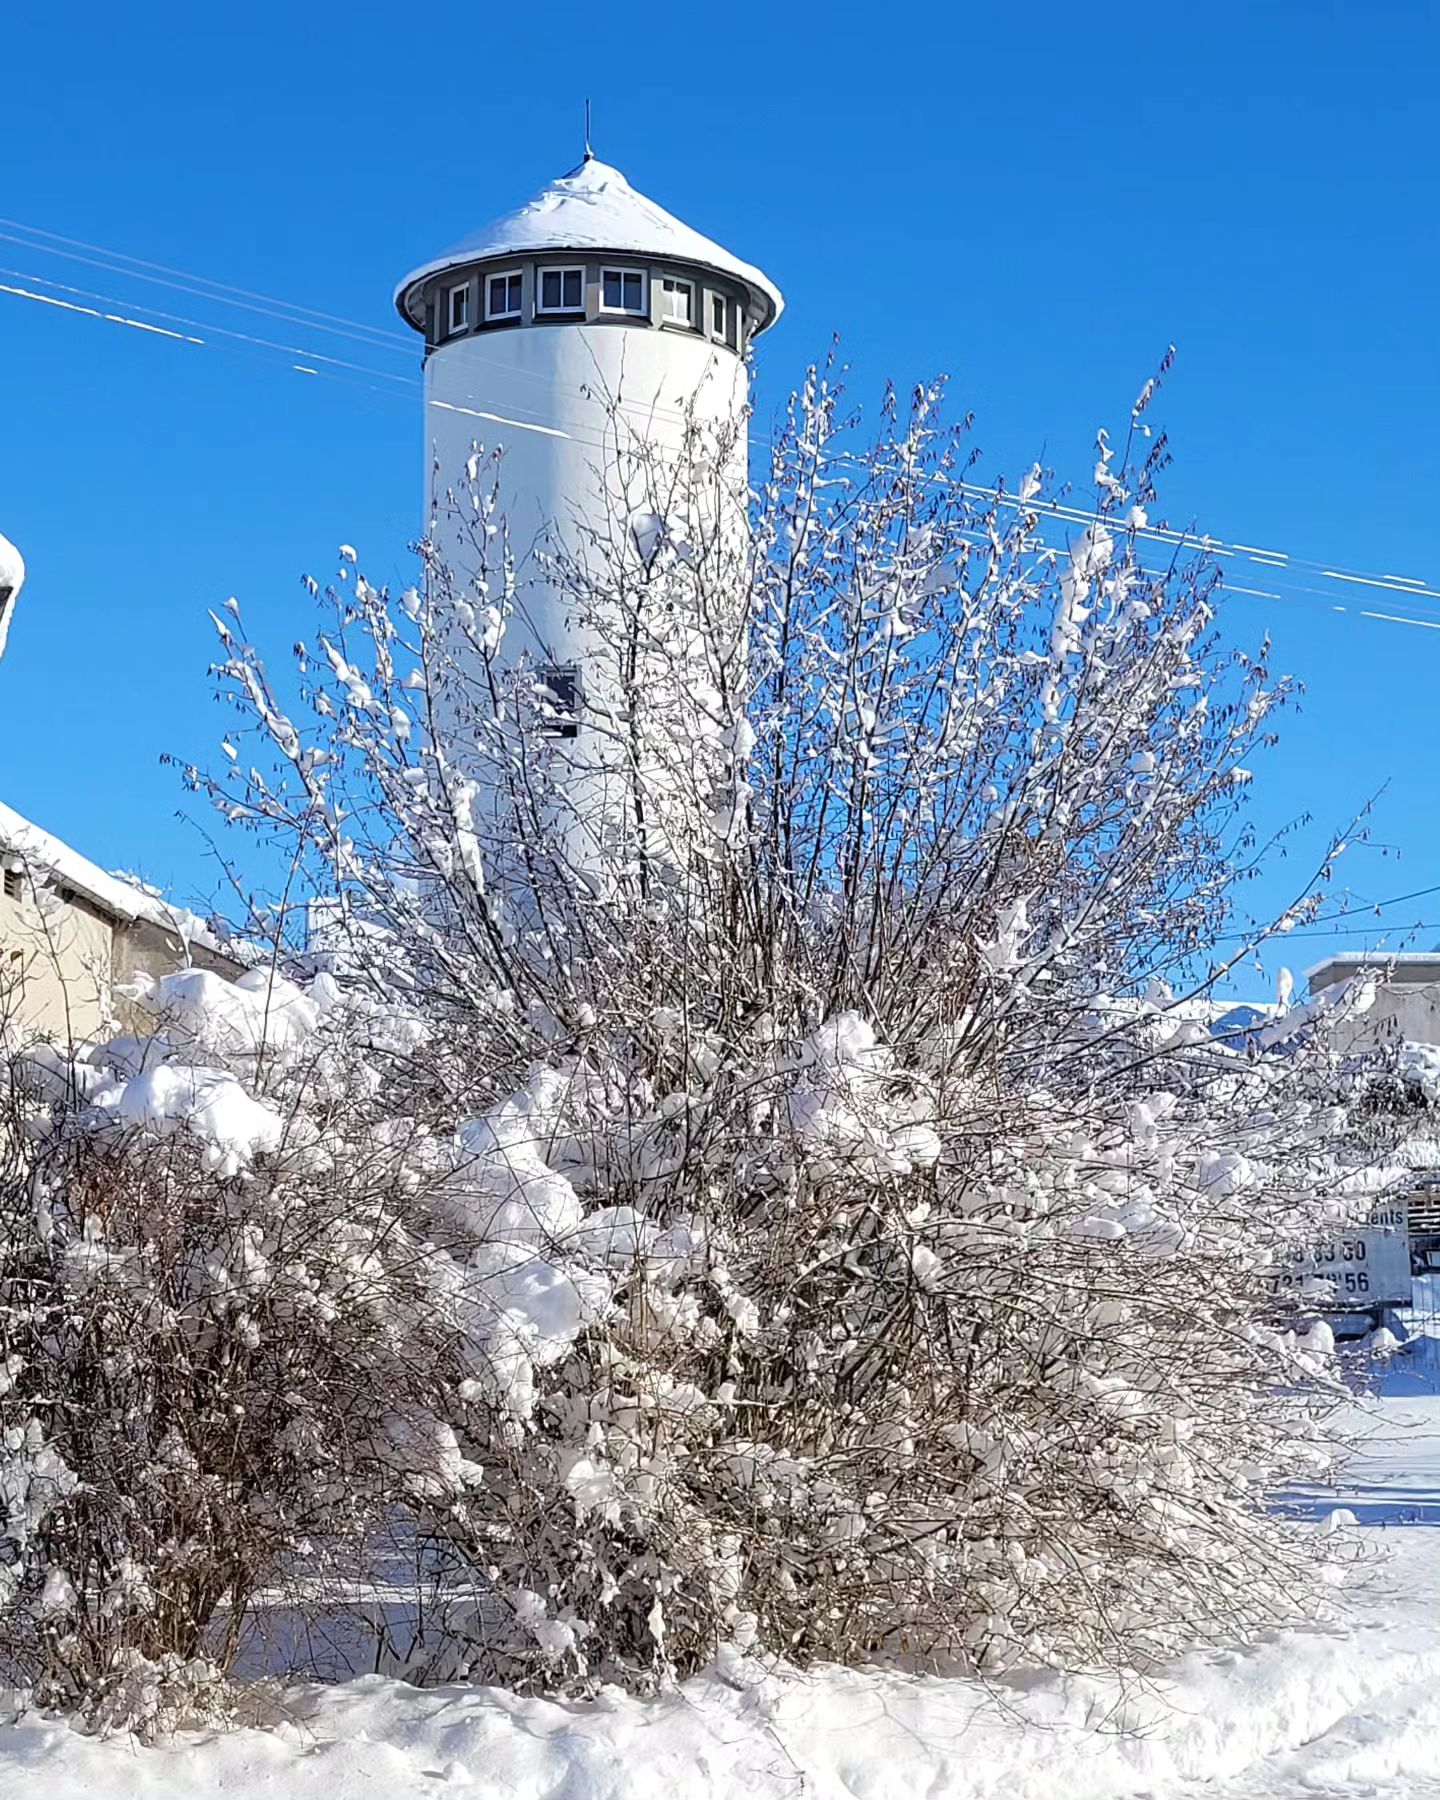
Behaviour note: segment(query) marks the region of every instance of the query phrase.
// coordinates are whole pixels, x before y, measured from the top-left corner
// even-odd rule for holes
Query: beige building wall
[[[115,927],[112,921],[80,895],[67,900],[50,890],[36,893],[27,879],[18,896],[0,891],[0,1024],[8,1037],[22,1041],[42,1037],[58,1042],[78,1042],[104,1033],[110,1021]]]
[[[150,1014],[119,992],[142,973],[156,978],[191,964],[234,978],[241,965],[202,946],[188,946],[178,934],[146,920],[118,920],[74,890],[36,889],[24,878],[19,896],[0,892],[0,1035],[22,1042],[43,1038],[60,1044],[77,1043],[124,1032],[146,1033],[154,1025]]]
[[[1335,1022],[1335,1042],[1342,1053],[1353,1053],[1405,1041],[1440,1045],[1440,958],[1414,954],[1387,963],[1379,956],[1369,966],[1359,959],[1339,957],[1321,964],[1309,972],[1309,985],[1312,995],[1331,984],[1371,973],[1377,979],[1373,1000],[1366,1011],[1342,1016]]]
[[[1406,1041],[1440,1045],[1440,982],[1428,981],[1381,987],[1369,1013],[1354,1021],[1348,1028],[1351,1041],[1344,1046],[1348,1049],[1362,1049],[1371,1044]]]
[[[187,943],[176,933],[168,932],[152,922],[140,920],[116,924],[112,952],[113,980],[117,989],[130,985],[139,974],[159,978],[187,965],[208,970],[232,980],[240,973],[243,965],[200,944]],[[117,1019],[125,1030],[143,1034],[153,1028],[153,1015],[117,994],[114,1002]]]

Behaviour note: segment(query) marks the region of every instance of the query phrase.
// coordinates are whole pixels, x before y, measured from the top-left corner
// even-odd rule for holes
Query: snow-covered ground
[[[809,1679],[772,1676],[751,1687],[714,1676],[649,1705],[615,1694],[587,1704],[559,1704],[458,1687],[419,1691],[379,1678],[289,1692],[275,1727],[193,1735],[156,1749],[85,1737],[58,1723],[30,1717],[0,1731],[0,1797],[43,1794],[47,1800],[117,1800],[120,1795],[185,1800],[211,1795],[273,1796],[275,1800],[402,1800],[451,1792],[512,1800],[896,1800],[1100,1800],[1212,1796],[1215,1800],[1440,1797],[1440,1337],[1420,1336],[1394,1362],[1378,1399],[1357,1402],[1350,1419],[1357,1452],[1339,1487],[1294,1494],[1289,1503],[1318,1517],[1345,1506],[1360,1519],[1343,1629],[1281,1634],[1241,1654],[1193,1656],[1146,1685],[1033,1677],[988,1689],[977,1682],[831,1671]]]

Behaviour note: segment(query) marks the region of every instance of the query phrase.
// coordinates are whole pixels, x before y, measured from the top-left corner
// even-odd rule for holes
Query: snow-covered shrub
[[[1331,1115],[1295,1091],[1292,1075],[1205,1047],[1168,1061],[1169,1089],[1125,1083],[1084,1103],[1040,1090],[1006,1101],[985,1083],[950,1092],[932,1059],[907,1064],[879,1045],[855,1014],[838,1015],[789,1052],[742,1039],[732,1053],[746,1111],[718,1104],[723,1082],[689,1096],[686,1166],[659,1180],[632,1173],[622,1204],[606,1204],[634,1117],[588,1125],[609,1177],[544,1255],[609,1282],[609,1304],[567,1308],[563,1340],[517,1342],[522,1379],[486,1396],[485,1475],[452,1555],[499,1599],[475,1629],[473,1668],[503,1680],[646,1679],[705,1661],[728,1642],[807,1659],[902,1651],[1001,1667],[1027,1660],[1073,1665],[1164,1651],[1261,1627],[1305,1591],[1312,1548],[1264,1513],[1266,1486],[1317,1454],[1310,1397],[1326,1388],[1326,1359],[1270,1318],[1266,1258],[1339,1198]]]
[[[298,1583],[367,1563],[403,1483],[472,1473],[446,1446],[452,1390],[442,1338],[426,1336],[423,1254],[406,1229],[400,1134],[374,1135],[352,1096],[375,1071],[352,1055],[345,1026],[317,1031],[325,993],[306,998],[303,1029],[284,1010],[299,991],[276,982],[268,1017],[283,1019],[262,1077],[257,1054],[267,1040],[236,1027],[256,993],[184,974],[163,979],[151,998],[167,1036],[92,1046],[70,1060],[50,1050],[16,1055],[1,1134],[26,1149],[5,1189],[0,1269],[0,1659],[49,1699],[83,1702],[97,1721],[151,1728],[191,1713],[255,1631],[257,1597],[279,1605]],[[229,1055],[228,1069],[183,1061],[177,1042],[190,1054]]]
[[[1328,1352],[1269,1292],[1284,1246],[1377,1193],[1375,1124],[1352,1134],[1346,1071],[1316,1024],[1275,1042],[1213,1038],[1207,990],[1250,952],[1234,872],[1252,859],[1243,798],[1286,685],[1214,633],[1214,569],[1178,538],[1158,574],[1144,552],[1163,440],[1135,465],[1101,441],[1093,509],[1069,527],[1034,470],[1018,491],[967,496],[963,434],[941,428],[932,392],[856,451],[817,371],[778,438],[747,552],[726,532],[551,550],[547,569],[591,631],[610,785],[598,860],[577,857],[596,789],[574,775],[587,743],[550,732],[533,671],[504,655],[515,588],[499,492],[475,464],[473,572],[427,557],[425,590],[390,600],[347,562],[317,654],[300,647],[300,722],[231,618],[220,675],[251,745],[208,790],[233,822],[278,840],[316,928],[302,948],[283,903],[255,905],[296,983],[258,973],[232,992],[187,977],[152,995],[159,1038],[95,1052],[62,1073],[34,1060],[10,1274],[14,1427],[75,1474],[36,1495],[10,1610],[68,1676],[88,1644],[143,1659],[230,1662],[262,1584],[311,1573],[335,1609],[360,1584],[382,1667],[558,1688],[652,1684],[725,1653],[1106,1665],[1242,1636],[1306,1600],[1314,1545],[1266,1512],[1268,1486],[1321,1456]],[[646,467],[656,518],[677,519],[675,468]],[[1144,447],[1149,388],[1130,420]]]

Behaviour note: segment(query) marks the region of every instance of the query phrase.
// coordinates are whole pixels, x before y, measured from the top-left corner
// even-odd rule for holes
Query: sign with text
[[[1367,1222],[1297,1248],[1273,1279],[1276,1294],[1301,1301],[1325,1312],[1367,1311],[1380,1307],[1411,1303],[1411,1265],[1406,1201],[1398,1200],[1376,1207]]]

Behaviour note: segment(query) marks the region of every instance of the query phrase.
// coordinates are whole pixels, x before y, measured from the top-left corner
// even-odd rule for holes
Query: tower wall
[[[744,641],[748,372],[741,357],[695,333],[591,321],[515,327],[460,338],[434,349],[426,364],[427,504],[436,549],[456,590],[482,609],[500,593],[492,565],[488,595],[472,588],[479,566],[468,470],[475,452],[499,451],[499,508],[517,568],[512,607],[495,665],[579,672],[575,730],[544,743],[549,772],[563,793],[560,824],[572,865],[588,877],[602,873],[621,837],[635,838],[637,804],[646,810],[649,852],[670,863],[683,859],[705,788],[704,755],[721,727],[722,662]],[[474,717],[445,724],[452,761],[463,770],[473,761],[481,839],[507,829],[493,792],[493,763],[469,753]],[[692,555],[690,571],[649,574],[646,566],[663,533]],[[622,665],[637,654],[646,715],[638,752],[635,707],[623,694]],[[578,605],[572,582],[545,563],[554,558],[588,567],[598,587]],[[705,620],[678,617],[694,594],[693,562],[704,560]],[[620,575],[626,598],[607,619],[603,593]],[[481,482],[494,473],[482,460]]]
[[[593,536],[625,531],[645,499],[640,467],[645,452],[678,466],[686,452],[687,412],[700,427],[735,439],[729,479],[743,488],[745,477],[744,411],[748,397],[747,368],[737,355],[691,334],[604,324],[560,324],[489,332],[457,340],[433,352],[426,362],[427,510],[437,520],[439,543],[458,568],[472,574],[475,560],[468,534],[444,506],[446,490],[462,488],[473,446],[502,451],[501,492],[511,541],[527,589],[526,618],[517,625],[537,652],[565,642],[564,610],[547,582],[536,579],[536,553],[549,538],[577,553]]]

